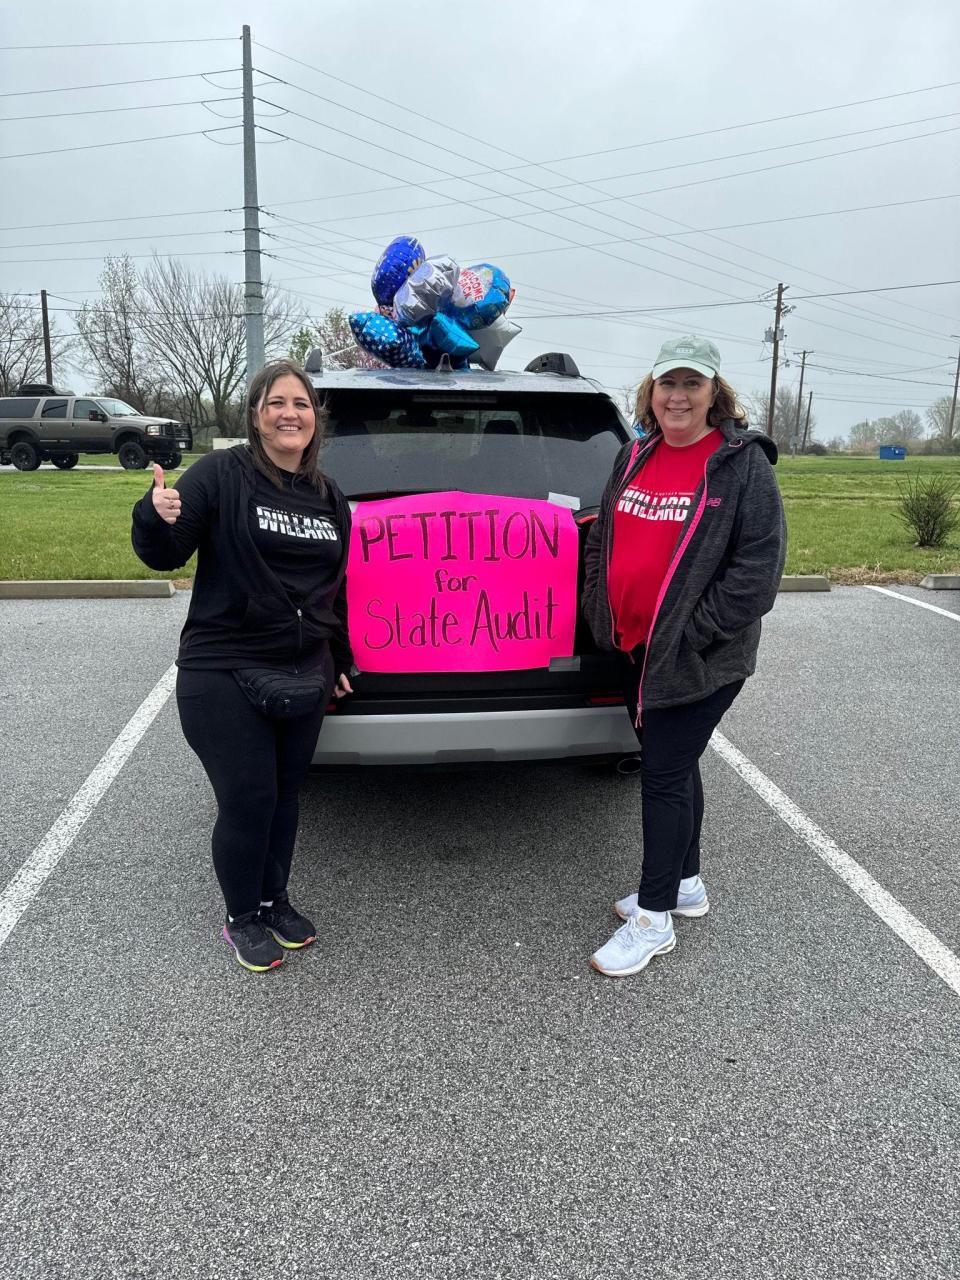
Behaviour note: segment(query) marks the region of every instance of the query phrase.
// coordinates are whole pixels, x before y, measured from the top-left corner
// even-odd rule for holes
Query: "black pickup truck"
[[[166,418],[144,416],[120,399],[104,396],[80,396],[48,386],[23,386],[13,396],[0,396],[0,464],[11,464],[23,471],[33,471],[45,460],[66,471],[77,464],[80,454],[114,454],[124,469],[142,469],[155,460],[168,469],[181,465],[183,453],[192,449],[192,431],[188,424]]]

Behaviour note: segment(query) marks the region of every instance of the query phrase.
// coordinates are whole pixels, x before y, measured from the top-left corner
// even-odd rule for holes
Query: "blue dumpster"
[[[887,446],[880,446],[879,453],[880,460],[904,460],[906,456],[906,448],[902,446],[885,445]]]

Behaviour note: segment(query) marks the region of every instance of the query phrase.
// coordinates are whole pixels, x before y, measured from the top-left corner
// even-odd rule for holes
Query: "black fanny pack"
[[[327,682],[322,668],[294,674],[267,668],[241,668],[233,670],[233,675],[250,702],[266,717],[272,719],[290,719],[310,714],[325,703],[328,695]]]

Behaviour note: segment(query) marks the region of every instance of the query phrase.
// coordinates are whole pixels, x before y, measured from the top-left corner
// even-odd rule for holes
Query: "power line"
[[[21,46],[0,46],[0,52],[89,48],[128,47],[156,45],[213,43],[235,42],[236,37],[211,37],[209,38],[188,38],[137,41],[80,43]]]
[[[148,110],[167,109],[185,106],[200,105],[206,106],[210,103],[229,102],[240,100],[236,96],[217,99],[193,100],[171,103],[148,104],[111,108],[93,109],[78,111],[46,113],[29,116],[13,117],[0,117],[0,124],[62,118],[98,114],[107,114]]]
[[[651,169],[622,174],[604,175],[570,182],[568,175],[557,174],[569,180],[560,185],[540,187],[530,183],[528,179],[519,179],[531,187],[533,191],[548,193],[572,186],[592,186],[597,183],[619,181],[631,176],[640,176],[727,160],[738,159],[799,147],[887,130],[956,117],[960,112],[949,112],[938,115],[865,128],[817,138],[798,141],[736,153],[683,162]],[[391,123],[345,105],[292,82],[271,76],[278,83],[336,106],[346,112],[412,139],[430,147],[463,158],[461,153],[445,147],[410,131],[401,129]],[[388,150],[371,141],[343,131],[325,122],[319,121],[287,108],[291,115],[307,120],[381,150]],[[481,173],[447,174],[452,178],[465,181],[477,176],[513,172],[513,170],[485,166]],[[546,163],[525,162],[522,168],[543,168]],[[605,150],[592,153],[584,153],[579,158],[609,154]],[[281,105],[259,97],[264,104],[284,110]],[[499,196],[508,197],[515,193],[497,192]],[[521,193],[521,198],[530,195],[530,191]],[[724,130],[708,130],[707,133],[720,132]],[[261,74],[272,74],[261,70]],[[621,197],[610,197],[615,201]],[[694,138],[700,135],[687,135]],[[649,144],[635,144],[640,146]]]
[[[946,88],[954,87],[960,80],[862,100],[792,113],[779,117],[741,123],[672,138],[653,140],[610,150],[615,151],[681,140],[744,128],[864,105]],[[364,94],[486,147],[518,159],[524,159],[506,149],[470,134],[409,107],[268,46],[255,42],[259,48]],[[525,161],[523,167],[537,167],[583,157],[569,156],[535,162]],[[603,152],[583,153],[589,157]]]
[[[35,259],[0,259],[0,264],[8,265],[13,264],[36,263],[40,264],[66,262],[103,261],[103,255],[90,255],[86,256],[77,256]],[[179,257],[190,256],[231,255],[244,252],[241,250],[205,250],[191,251],[187,250],[177,255]],[[169,257],[171,255],[160,255],[153,254],[130,254],[122,255],[132,259],[141,258]]]
[[[560,210],[547,210],[543,209],[539,206],[533,205],[534,212],[547,213],[559,217],[564,221],[568,221],[593,229],[593,224],[584,222],[580,219],[571,218],[563,211],[567,208],[572,207],[576,204],[579,203],[580,207],[592,207],[604,203],[617,203],[621,202],[625,199],[629,200],[630,197],[621,196],[617,197],[609,197],[603,192],[604,199],[600,201],[585,202],[572,202]],[[274,131],[278,137],[285,137],[289,140],[294,141],[309,148],[317,150],[325,154],[330,154],[348,162],[356,164],[359,166],[371,169],[386,176],[395,176],[393,175],[387,175],[385,171],[373,167],[334,153],[329,152],[302,139],[293,138],[289,135],[284,135]],[[912,141],[917,137],[934,136],[931,134],[917,135],[901,139],[886,140],[886,142],[875,144],[871,144],[863,148],[848,149],[846,152],[830,153],[834,155],[843,154],[849,154],[856,151],[870,149],[880,146],[893,145],[898,142]],[[605,253],[603,256],[608,256],[616,260],[625,262],[631,265],[641,267],[642,269],[656,271],[656,268],[653,268],[646,264],[640,263],[633,259],[625,258],[621,255]],[[531,202],[528,198],[529,192],[524,193],[520,195],[504,196],[504,193],[496,193],[497,198],[501,197],[518,200],[530,206]],[[718,175],[714,178],[702,179],[692,183],[680,184],[682,186],[699,185],[703,183],[735,176],[744,176],[741,174],[729,175]],[[770,166],[768,168],[788,167],[793,164],[805,163],[816,159],[830,158],[826,156],[808,157],[798,161],[786,162],[782,165]],[[695,266],[699,264],[692,263],[689,258],[681,258],[676,255],[672,255],[660,250],[650,250],[661,256],[670,257],[687,264]],[[517,217],[513,215],[502,215],[512,221],[516,221],[519,225],[531,228],[531,223],[522,221]],[[292,112],[293,115],[324,127],[322,122],[306,116],[301,113]],[[570,241],[568,237],[559,237],[554,233],[547,231],[546,234],[550,235],[554,235],[558,238],[567,239],[567,247],[580,247],[578,242]],[[405,185],[420,187],[422,189],[429,191],[432,189],[423,183],[418,183],[405,181]],[[707,250],[702,250],[692,246],[694,252],[700,253],[710,257],[715,257],[718,255],[710,255]],[[470,201],[460,199],[455,201],[455,203],[465,204],[469,207],[478,207]],[[719,271],[715,268],[706,268],[715,274],[729,276],[729,273]],[[749,283],[748,281],[744,281],[742,276],[730,276],[729,278],[738,280],[742,283]],[[633,227],[638,225],[627,221],[623,219],[615,219]],[[765,172],[766,169],[745,171],[748,173]],[[637,241],[624,238],[621,242],[626,243],[634,243]],[[584,185],[590,186],[589,183],[573,183],[566,186],[573,185],[575,186]],[[356,135],[348,134],[346,135],[360,141],[367,141],[362,139],[356,139]],[[533,229],[543,232],[542,228],[534,226]],[[369,143],[368,145],[374,146],[381,150],[377,144]],[[875,132],[872,130],[856,131],[859,132]],[[919,123],[919,121],[903,122],[904,123]],[[671,273],[660,272],[660,274],[665,274],[670,275]],[[889,127],[899,127],[897,126],[884,126],[884,128]],[[825,141],[830,139],[821,139],[818,141]],[[724,292],[721,290],[715,290],[715,292]],[[665,190],[673,188],[657,189],[660,190]],[[648,193],[633,193],[636,194],[650,194]],[[751,270],[751,268],[740,268],[742,269]],[[346,132],[341,130],[335,130],[338,132]],[[541,190],[554,190],[544,188]],[[482,199],[487,199],[487,197],[479,197]],[[851,136],[849,135],[836,135],[839,136]],[[268,105],[277,105],[271,103]]]
[[[114,243],[118,240],[128,241],[133,240],[148,240],[156,238],[151,235],[113,235],[113,236],[88,239],[69,240],[54,242],[33,242],[20,244],[0,246],[0,251],[33,247],[59,247],[73,245],[105,243]],[[227,235],[239,233],[239,228],[226,228],[200,231],[173,233],[163,233],[164,239],[211,235]]]
[[[146,137],[95,144],[90,144],[23,153],[10,154],[0,156],[0,161],[9,159],[42,156],[91,149],[99,149],[158,141],[200,136],[227,131],[241,127],[240,125],[233,125],[204,130],[199,130]]]
[[[149,78],[140,78],[115,82],[105,82],[85,85],[63,86],[52,88],[21,91],[8,91],[0,93],[0,98],[15,96],[31,96],[40,94],[81,91],[111,87],[145,84],[195,78],[202,78],[206,76],[239,72],[240,68],[227,68],[219,70]]]
[[[566,210],[573,208],[596,208],[605,203],[619,204],[633,197],[618,195],[612,196],[593,185],[599,182],[621,181],[628,177],[638,177],[671,170],[698,166],[702,164],[719,162],[778,151],[798,146],[815,145],[824,142],[862,135],[890,129],[911,126],[915,124],[930,122],[948,118],[953,119],[960,113],[954,112],[943,115],[899,122],[891,125],[879,126],[845,133],[771,147],[719,157],[712,157],[702,160],[684,162],[655,169],[640,171],[630,174],[608,175],[588,180],[569,181],[549,187],[533,187],[533,190],[520,193],[510,193],[497,191],[487,196],[473,197],[480,200],[499,199],[518,200],[532,207],[535,212],[549,214],[595,229],[593,223],[583,223],[578,220],[565,218]],[[560,208],[548,208],[534,204],[529,198],[534,192],[548,194],[567,189],[586,185],[589,189],[597,190],[603,198],[597,201],[576,201],[570,200]],[[376,143],[291,109],[288,113],[295,117],[342,134],[350,139],[379,150],[391,150]],[[429,168],[434,168],[452,181],[472,181],[477,177],[498,171],[486,169],[480,174],[455,174],[406,155],[404,158],[414,163],[425,165]],[[384,176],[397,177],[373,166],[366,165],[337,153],[326,152],[340,159],[367,168]],[[438,192],[433,192],[423,184],[400,178],[403,188],[414,186],[425,189],[432,194],[442,194]],[[443,205],[433,207],[445,208],[452,203],[471,204],[469,200],[461,200],[451,196],[446,198]],[[718,175],[700,181],[722,180],[727,177],[744,176],[741,174]],[[412,137],[430,146],[428,141],[406,131],[400,130],[405,136]],[[894,139],[880,145],[892,145],[897,142],[914,140],[912,136],[904,139]],[[307,146],[313,146],[301,139],[291,138],[287,135],[278,135]],[[639,243],[638,238],[623,238],[618,243]],[[794,163],[804,163],[814,160],[828,157],[808,157]],[[637,229],[642,229],[635,224],[623,219],[614,219]],[[265,99],[258,99],[268,105],[281,109],[278,104]],[[432,206],[422,206],[413,211],[424,212]],[[762,169],[746,171],[748,173],[767,171]],[[430,180],[433,186],[439,185],[439,180]],[[926,135],[914,135],[914,137],[934,136],[926,133]],[[650,193],[631,193],[636,196]],[[850,154],[849,151],[835,154]],[[696,252],[706,252],[701,249]],[[386,125],[389,129],[394,126]],[[681,260],[689,263],[688,259]]]
[[[744,229],[781,223],[935,202],[960,198],[960,192],[901,201],[891,201],[870,205],[784,216],[735,224],[722,224],[716,227],[696,228],[677,232],[652,234],[627,240],[617,238],[586,246],[590,248],[622,243],[642,243],[648,240],[676,239],[699,234],[708,234],[718,231]],[[384,217],[449,208],[453,198],[443,204],[434,206],[411,206],[397,210],[379,210],[371,214],[344,215],[323,221],[301,222],[304,226],[326,228],[339,221],[356,221],[363,218]],[[286,207],[293,204],[312,203],[329,200],[361,197],[378,192],[404,188],[380,188],[373,191],[342,193],[338,195],[310,197],[293,201],[273,202],[273,208]],[[662,214],[654,214],[669,221],[677,221]],[[549,252],[534,250],[527,253]],[[749,252],[744,246],[735,246]],[[149,216],[175,216],[171,215],[144,215]],[[485,200],[493,197],[478,197]],[[74,225],[70,224],[47,224],[52,225]],[[0,228],[6,230],[19,228]],[[442,227],[433,230],[447,229]]]
[[[384,176],[394,177],[397,175],[390,175],[383,170],[359,161],[329,151],[305,140],[281,133],[275,130],[266,129],[265,125],[261,126],[268,132],[272,132],[278,137],[284,138],[326,155],[330,155],[363,168],[367,168]],[[607,256],[619,261],[623,261],[633,266],[659,274],[667,275],[670,279],[685,279],[682,277],[676,277],[675,273],[661,271],[646,264],[640,263],[633,259],[624,258],[623,256],[604,252],[603,256]],[[914,140],[918,137],[933,136],[928,134],[899,139],[890,140],[880,143],[871,144],[861,148],[855,148],[831,154],[832,155],[845,155],[857,152]],[[763,169],[746,171],[747,173],[764,172],[770,169],[782,168],[826,158],[832,158],[828,156],[819,156],[817,157],[809,157],[801,160],[786,162],[780,165],[768,166]],[[730,177],[743,176],[743,174],[727,174],[678,185],[683,187],[723,180]],[[525,222],[515,215],[504,214],[503,217],[520,225],[537,231],[543,234],[545,229],[535,226],[531,227],[530,222]],[[572,241],[567,237],[562,237],[558,233],[546,231],[545,233],[559,239],[567,240],[564,248],[576,247],[581,247],[576,241]],[[429,192],[432,190],[424,183],[407,181],[405,185],[416,186]],[[456,202],[470,207],[478,207],[468,200],[461,199]],[[509,197],[528,203],[524,196]],[[592,224],[582,223],[584,225],[593,229]],[[579,220],[566,218],[566,220],[577,222]],[[566,217],[561,211],[557,216]],[[537,208],[537,212],[549,212]],[[711,290],[722,294],[723,290]],[[661,188],[660,190],[667,190],[675,188]],[[609,198],[615,203],[617,198]],[[937,132],[948,132],[952,130],[945,130]],[[650,194],[648,193],[633,193],[637,194]],[[684,282],[695,283],[688,280]]]
[[[808,364],[808,368],[831,373],[838,373],[858,377],[867,377],[929,387],[951,387],[952,383],[939,384],[920,380],[854,370],[833,368],[815,364]]]
[[[643,314],[658,311],[692,310],[743,305],[757,305],[764,300],[757,298],[748,298],[722,302],[675,304],[653,307],[613,309],[595,312],[566,313],[562,318],[577,318],[614,317],[620,315]],[[793,302],[818,298],[847,296],[849,294],[869,294],[919,288],[928,288],[960,284],[960,280],[945,280],[904,285],[875,287],[870,289],[849,290],[830,293],[799,295],[792,295]],[[534,315],[522,317],[526,319],[554,318]]]
[[[895,98],[904,96],[908,96],[913,93],[924,92],[939,88],[950,87],[949,85],[942,85],[940,86],[928,86],[918,90],[910,91],[905,91],[900,93],[888,95],[884,95],[884,98]],[[325,75],[328,74],[315,67],[311,67],[310,64],[303,63],[296,59],[290,58],[288,55],[282,54],[279,51],[273,50],[268,51],[275,53],[279,56],[287,58],[288,60],[307,67],[321,75]],[[873,313],[867,311],[866,314],[875,316],[875,322],[886,324],[890,327],[896,328],[900,328],[901,326],[892,323],[888,320],[880,317]],[[779,119],[792,118],[792,116],[798,116],[810,114],[816,114],[824,110],[832,109],[834,108],[825,108],[812,111],[798,113],[794,113],[790,116],[776,118]],[[439,126],[440,127],[448,127],[441,122],[417,112],[412,112],[412,113],[430,121],[430,122]],[[368,93],[370,97],[381,98],[381,95],[374,94],[370,91],[361,89],[360,86],[351,85],[350,87],[357,89],[362,92]],[[871,99],[869,100],[861,100],[857,103],[840,104],[838,105],[845,106],[862,105],[864,102],[880,100],[882,99]],[[714,257],[717,255],[709,255],[706,250],[700,249],[694,246],[691,246],[695,252],[704,254],[707,256]],[[545,164],[533,165],[526,161],[524,161],[524,167],[534,167],[545,168]],[[472,135],[464,135],[469,137],[483,145],[491,146],[480,139],[477,138]],[[635,260],[621,258],[620,260],[631,263],[634,265],[642,265],[635,262]],[[708,130],[706,131],[702,131],[703,134],[709,134],[715,132],[721,132],[726,130]],[[745,247],[735,245],[731,242],[722,241],[725,243],[730,243],[732,247],[741,249],[742,252]],[[637,224],[629,223],[622,219],[617,219],[625,222],[623,224],[633,226]],[[502,148],[498,148],[505,154],[515,154],[508,152]],[[583,153],[581,158],[585,158],[586,154],[601,154],[599,153]],[[549,188],[533,188],[536,190],[552,190]],[[772,121],[764,121],[762,122],[749,122],[752,123],[768,123]],[[590,182],[585,182],[583,185],[591,186]],[[303,89],[304,92],[311,93],[312,91]],[[919,331],[919,326],[914,326],[915,330]],[[755,170],[749,172],[756,172],[763,171],[765,170]],[[400,104],[392,103],[390,105],[400,106]],[[597,186],[590,189],[600,190]],[[617,197],[616,200],[620,200],[625,197]],[[520,224],[529,226],[528,222]],[[518,159],[524,159],[523,157],[515,156]],[[530,183],[525,179],[522,180],[527,182],[528,187]],[[828,158],[826,157],[814,157],[814,159],[819,158]],[[392,100],[385,99],[381,99],[388,102]],[[665,138],[658,141],[668,141]],[[674,141],[679,139],[669,139],[669,141]],[[301,86],[294,86],[294,88],[301,88]],[[778,150],[781,148],[771,148],[770,150],[774,149]],[[616,255],[611,255],[606,255],[607,256],[615,257]],[[865,130],[862,132],[870,132],[870,130]],[[690,261],[687,259],[680,259],[684,261]],[[619,148],[615,150],[626,149],[624,148]],[[530,204],[528,199],[525,203]],[[565,220],[576,221],[572,219],[567,219]],[[904,329],[904,331],[911,331],[908,329]],[[630,196],[625,198],[630,200]],[[821,141],[828,140],[826,139],[821,139]],[[684,184],[687,185],[696,185],[694,184]],[[269,75],[272,73],[263,73]],[[427,141],[423,139],[419,139],[422,141]],[[570,207],[569,203],[568,205],[564,207]],[[337,79],[336,77],[332,77],[330,78]],[[342,82],[346,84],[350,82]],[[319,97],[323,95],[315,95]],[[683,135],[686,137],[691,135]],[[903,139],[907,141],[911,139]],[[795,146],[799,144],[791,144]],[[556,176],[564,176],[559,174]],[[590,224],[582,224],[586,226]],[[845,135],[837,135],[840,136],[847,136]],[[777,166],[780,167],[787,167],[785,166]],[[727,176],[734,176],[732,175],[724,175]],[[362,115],[364,113],[357,113]],[[918,308],[917,308],[917,310],[923,310]],[[563,216],[561,212],[560,216]],[[861,308],[860,310],[866,310]],[[745,269],[750,270],[750,268]]]
[[[630,239],[617,238],[580,246],[587,248],[600,248],[615,244],[628,243],[642,244],[649,240],[665,239],[669,240],[696,234],[708,234],[714,231],[730,229],[724,226],[711,228],[697,228],[689,227],[684,231],[672,233],[662,233]],[[871,206],[863,206],[850,209],[814,212],[806,215],[797,215],[798,219],[830,216],[872,209],[881,209],[900,205],[960,198],[960,193],[955,194],[922,198],[915,201],[889,202]],[[740,251],[786,265],[795,270],[837,283],[846,284],[842,281],[835,281],[814,271],[796,265],[732,242],[720,239],[721,243],[727,244]],[[264,209],[268,215],[304,228],[330,229],[333,234],[343,234],[334,229],[334,223],[343,220],[356,221],[358,217],[329,220],[325,222],[310,222],[276,214],[269,209]],[[922,333],[927,336],[940,336],[915,325],[908,329],[894,321],[866,309],[860,309],[877,322],[895,328],[904,328],[904,331]],[[487,221],[500,221],[499,217],[463,223],[445,224],[441,227],[434,227],[433,231],[470,226],[482,225]],[[394,216],[404,212],[420,212],[423,208],[414,206],[407,209],[393,210],[366,215],[359,215],[359,218]],[[514,257],[535,255],[557,251],[556,245],[544,249],[524,250],[503,256]],[[758,220],[744,224],[731,224],[735,227],[759,226],[784,221],[793,221],[793,217],[765,220]],[[376,244],[371,234],[371,238],[347,236],[342,243]],[[910,305],[908,309],[950,320],[951,318],[925,308]],[[332,244],[327,244],[322,247],[353,256],[350,252]],[[688,225],[662,214],[655,215],[681,226]],[[689,246],[692,251],[701,253],[706,252],[694,246]],[[302,203],[298,201],[284,203]],[[437,207],[449,207],[445,205]]]
[[[61,227],[91,225],[95,224],[193,216],[212,214],[230,213],[237,211],[229,208],[216,208],[212,209],[150,214],[146,215],[131,215],[109,218],[99,218],[42,224],[21,224],[5,227],[0,227],[0,233],[4,233],[22,229],[31,230],[48,229]]]
[[[831,106],[790,113],[785,115],[714,128],[693,133],[646,141],[608,149],[602,152],[590,152],[544,160],[539,164],[553,164],[585,158],[590,158],[600,154],[609,154],[641,147],[684,141],[750,127],[783,122],[808,116],[856,107],[937,90],[956,87],[959,81],[945,83]]]
[[[618,203],[625,199],[629,201],[632,197],[617,196],[619,197],[611,197],[599,202],[578,202],[584,207],[588,205],[595,205],[601,203]],[[562,210],[553,210],[552,213],[564,220],[573,222],[578,225],[588,226],[592,228],[593,223],[585,223],[581,220],[567,217]],[[643,264],[635,262],[637,260],[622,257],[622,255],[608,254],[604,254],[604,256],[608,256],[617,260],[626,262],[631,265],[643,267]],[[505,197],[506,198],[520,199],[524,203],[530,206],[533,202],[528,198],[531,192],[526,192],[521,195]],[[838,135],[833,135],[832,137],[836,138],[848,136],[855,136],[853,135],[878,131],[875,129],[866,129],[868,130],[854,131],[854,133]],[[589,188],[597,191],[606,197],[606,194],[600,188],[593,186],[588,182],[584,182],[582,183],[566,184],[567,186],[572,185],[585,185]],[[691,246],[694,252],[702,254],[706,256],[716,258],[718,255],[709,254],[707,250],[700,249],[695,246]],[[901,122],[901,126],[924,122],[928,120],[937,119],[947,117],[933,117],[920,120],[905,122]],[[293,114],[317,124],[323,127],[323,122],[314,120],[300,113],[294,113]],[[895,142],[900,141],[909,141],[915,139],[909,138],[901,139],[889,140],[888,142],[874,145],[891,145]],[[691,265],[697,265],[690,262],[690,260],[685,258],[678,258],[674,255],[665,254],[662,256],[674,257],[679,261],[685,262]],[[826,156],[819,157],[809,157],[802,161],[792,162],[793,163],[803,163],[809,160],[814,159],[831,158]],[[631,227],[637,227],[637,224],[621,219],[615,219]],[[298,139],[292,139],[290,140],[298,141],[301,145],[312,146],[313,144],[306,143],[304,140]],[[616,175],[614,179],[599,179],[594,181],[614,180],[620,180],[624,175]],[[543,188],[535,187],[534,190],[539,191],[550,191],[558,188]],[[518,222],[521,225],[527,227],[532,225],[528,222],[521,222],[516,218],[511,219]],[[723,177],[736,176],[744,176],[740,174],[735,175],[719,175],[717,180],[722,180]],[[890,322],[884,319],[878,317],[878,322],[884,324],[890,324]],[[715,268],[707,268],[717,274],[726,275],[729,273],[717,272]],[[817,142],[828,141],[832,139],[829,137],[816,140]],[[762,149],[766,151],[775,150],[782,150],[781,146],[776,148]],[[571,208],[576,202],[570,202],[563,208]],[[540,206],[533,205],[533,208],[537,211],[543,211]],[[767,169],[762,169],[759,170],[746,171],[750,173],[757,172],[763,172]],[[362,139],[356,139],[355,135],[346,134],[348,136],[353,137],[357,140],[365,142],[368,140]],[[476,205],[472,205],[467,201],[460,201],[458,202],[467,204],[471,207],[476,207]],[[791,162],[787,162],[787,164],[778,166],[770,166],[773,167],[788,167]],[[469,178],[469,175],[457,175],[458,178]],[[900,328],[901,326],[892,323],[889,327]],[[879,128],[901,127],[896,125],[892,126],[883,126]],[[497,192],[497,197],[505,196],[505,193],[501,193]],[[521,179],[529,186],[531,185],[527,179]],[[739,279],[743,282],[748,283],[750,282],[742,281],[742,277],[732,277],[731,278]],[[442,123],[432,119],[432,122],[439,125]],[[409,185],[416,185],[422,187],[424,187],[424,184],[406,184]],[[479,141],[483,146],[482,140],[474,138],[475,141]],[[700,183],[694,183],[692,184],[680,184],[683,185],[697,185]],[[656,270],[648,266],[644,269],[651,270]],[[663,253],[663,251],[652,250],[652,252]],[[315,71],[319,71],[319,68],[309,68]],[[368,143],[368,145],[378,146],[378,144]],[[848,154],[850,151],[838,153],[841,154]],[[741,269],[752,270],[751,268],[745,268],[741,267]],[[370,94],[374,97],[378,97],[380,95]],[[421,141],[425,142],[428,140],[422,139],[417,139]],[[791,145],[807,145],[805,144],[788,144]],[[751,152],[749,153],[740,153],[743,154],[756,154]],[[293,59],[289,60],[296,62],[299,60]],[[954,118],[955,113],[952,114],[950,118]],[[546,166],[541,165],[540,165],[534,167],[544,167]],[[312,91],[306,90],[303,91],[309,93]],[[684,167],[682,166],[668,166],[671,167]],[[382,173],[385,171],[379,170],[375,170]],[[709,181],[712,179],[700,180],[703,181]],[[914,326],[915,329],[919,329],[919,326]],[[715,292],[723,292],[720,290],[715,290]],[[634,193],[637,194],[649,194],[647,193]],[[304,64],[301,64],[309,67],[309,64]],[[423,117],[426,119],[431,119],[430,117]],[[347,131],[337,130],[339,132],[345,132]],[[557,176],[565,176],[558,173]],[[743,248],[740,246],[731,246],[734,247]],[[869,147],[863,148],[864,149],[872,149]],[[433,183],[434,187],[439,184]],[[929,135],[918,135],[921,136],[931,136]],[[276,106],[279,104],[269,104]],[[408,134],[407,136],[417,136]],[[727,158],[737,158],[732,156]],[[656,172],[660,170],[655,170],[651,172]],[[553,233],[547,232],[547,234],[555,234]],[[577,242],[567,242],[573,244]],[[285,57],[288,55],[279,55]],[[301,86],[292,86],[298,88]],[[898,95],[889,95],[893,97]],[[326,73],[320,72],[321,75]],[[315,149],[322,150],[321,148],[317,148]],[[271,73],[263,73],[268,75]],[[359,86],[351,86],[355,88]],[[339,157],[343,159],[347,157]],[[523,157],[515,157],[519,159]],[[369,168],[372,166],[364,166]],[[903,331],[911,331],[906,329]],[[729,265],[737,265],[735,264],[728,264]],[[362,115],[364,113],[357,113]],[[429,190],[430,188],[423,188]],[[550,170],[545,171],[550,172]],[[722,261],[726,260],[720,259]],[[279,51],[271,51],[275,52]],[[668,273],[660,273],[664,274]]]

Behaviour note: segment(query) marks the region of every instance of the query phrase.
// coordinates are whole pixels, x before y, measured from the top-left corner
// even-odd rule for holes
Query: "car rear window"
[[[627,435],[612,402],[599,394],[504,393],[472,394],[348,391],[327,392],[330,439],[323,453],[323,468],[336,480],[348,498],[383,497],[421,491],[457,490],[542,499],[552,493],[575,499],[577,508],[597,505],[614,460]]]
[[[39,398],[10,397],[12,398],[0,398],[0,418],[17,418],[32,417],[39,402]]]

